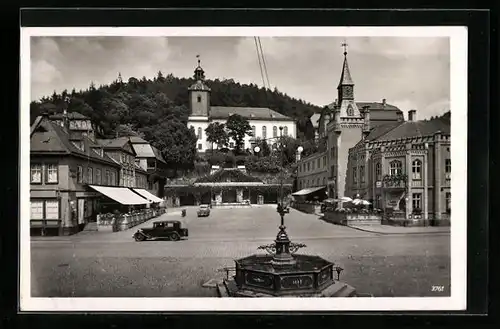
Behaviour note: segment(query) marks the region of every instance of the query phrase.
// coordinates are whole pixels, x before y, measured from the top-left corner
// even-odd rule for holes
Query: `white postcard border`
[[[35,298],[31,297],[30,254],[30,237],[29,216],[30,185],[28,174],[20,176],[20,288],[20,311],[148,311],[353,311],[409,311],[462,310],[466,308],[467,241],[466,237],[467,227],[467,47],[467,28],[461,26],[443,27],[183,27],[93,27],[21,28],[21,58],[20,77],[21,99],[20,122],[20,173],[29,173],[30,155],[29,122],[31,94],[30,36],[263,36],[283,36],[390,37],[450,37],[450,105],[453,110],[451,121],[451,134],[453,138],[451,149],[453,166],[451,181],[453,217],[451,227],[451,297],[382,298],[280,298],[278,304],[276,298]]]

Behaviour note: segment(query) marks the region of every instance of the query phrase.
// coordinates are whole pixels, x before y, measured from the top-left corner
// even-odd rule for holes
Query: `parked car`
[[[210,209],[209,205],[200,205],[200,206],[197,212],[197,216],[200,217],[208,217],[210,214]]]
[[[182,238],[188,238],[188,228],[182,228],[181,221],[158,221],[154,222],[152,228],[142,228],[137,231],[132,237],[137,241],[142,241],[156,239],[166,239],[174,241],[178,241]]]

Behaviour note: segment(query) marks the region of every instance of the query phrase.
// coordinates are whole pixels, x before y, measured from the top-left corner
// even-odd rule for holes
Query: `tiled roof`
[[[210,111],[210,118],[217,119],[226,119],[233,114],[237,114],[251,120],[288,120],[293,121],[293,119],[279,113],[268,108],[252,107],[233,107],[215,106],[211,106]]]
[[[90,118],[78,112],[68,112],[67,115],[68,119],[90,119]],[[54,120],[64,119],[63,118],[63,113],[55,113],[51,115],[50,114],[49,119]]]
[[[118,137],[120,138],[108,139],[98,139],[97,142],[100,145],[105,148],[123,148],[125,144],[129,142],[129,138],[127,137]]]
[[[378,133],[374,131],[374,135],[369,140],[386,141],[400,139],[400,138],[413,137],[426,136],[431,135],[439,131],[445,134],[450,134],[450,121],[445,119],[439,118],[434,120],[426,121],[403,122],[396,125],[386,125],[375,128],[378,129]],[[369,132],[371,136],[373,132]]]
[[[70,136],[64,129],[64,128],[48,120],[40,119],[42,120],[36,120],[32,128],[34,132],[31,137],[30,146],[30,151],[33,153],[57,153],[72,154],[87,157],[94,160],[106,162],[115,166],[115,162],[105,154],[102,156],[96,153],[92,148],[99,148],[99,145],[95,144],[87,137],[83,137],[84,151],[81,150],[74,145],[70,140]],[[38,131],[39,127],[41,127],[46,131]]]

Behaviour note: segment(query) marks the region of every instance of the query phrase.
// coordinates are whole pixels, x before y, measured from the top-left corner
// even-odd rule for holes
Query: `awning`
[[[132,190],[139,194],[143,197],[154,203],[159,202],[163,202],[164,200],[156,196],[144,189],[140,189],[134,188]]]
[[[292,196],[301,196],[310,194],[321,190],[322,189],[326,189],[326,186],[321,186],[323,187],[306,188],[298,191],[294,193],[292,193]]]
[[[151,202],[135,193],[128,188],[120,187],[109,187],[101,186],[89,185],[89,187],[102,194],[124,205],[139,205],[151,203]]]

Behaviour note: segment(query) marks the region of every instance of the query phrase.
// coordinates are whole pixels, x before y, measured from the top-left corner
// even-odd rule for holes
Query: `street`
[[[140,227],[152,226],[153,221],[161,219],[182,220],[179,214],[167,214],[128,230],[114,233],[82,232],[74,236],[33,238],[31,244],[31,288],[33,297],[215,297],[216,289],[201,287],[207,280],[223,278],[226,274],[217,270],[223,267],[234,266],[234,259],[262,252],[257,250],[258,245],[272,243],[276,235],[280,221],[274,205],[257,207],[236,209],[212,209],[210,217],[197,218],[194,208],[189,209],[183,223],[189,230],[189,238],[178,242],[166,241],[135,242],[131,235]],[[284,217],[287,231],[292,242],[306,243],[307,248],[300,249],[299,253],[316,254],[344,268],[340,279],[355,287],[359,292],[370,293],[377,297],[450,296],[450,238],[448,233],[395,235],[383,235],[361,231],[324,222],[314,215],[304,214],[293,209]],[[431,291],[432,286],[444,286],[444,291],[438,292]]]

